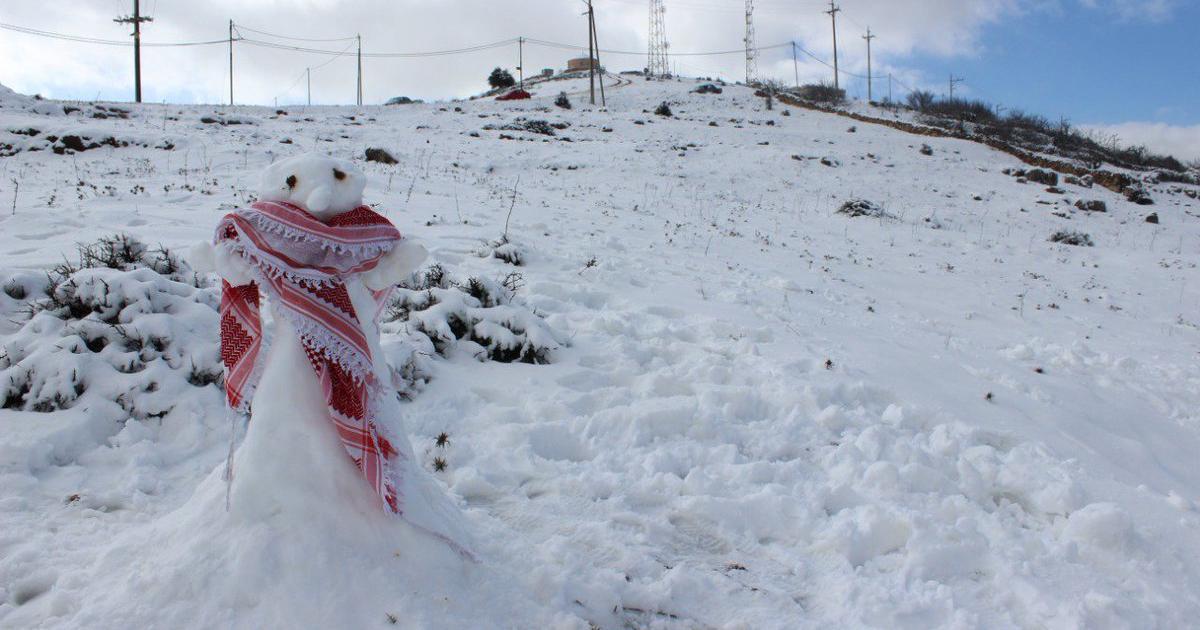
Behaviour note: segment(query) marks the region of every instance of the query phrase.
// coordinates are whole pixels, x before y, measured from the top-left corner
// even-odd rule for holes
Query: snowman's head
[[[367,178],[353,163],[315,153],[305,153],[275,162],[264,171],[260,187],[260,198],[266,201],[286,201],[306,208],[310,214],[324,221],[362,205],[362,197]]]

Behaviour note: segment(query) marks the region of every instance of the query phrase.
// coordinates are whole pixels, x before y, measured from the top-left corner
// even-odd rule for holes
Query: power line
[[[673,52],[669,54],[673,57],[688,56],[708,56],[731,55],[735,54],[745,55],[745,48],[729,50],[698,52]],[[526,38],[525,42],[549,47],[573,50],[580,50],[581,46],[530,38]],[[646,52],[625,51],[621,50],[599,49],[606,54],[644,56]],[[766,46],[759,46],[758,50],[765,50],[789,47],[792,42],[785,42]]]
[[[463,48],[420,52],[363,52],[362,57],[367,58],[414,58],[442,56],[469,53],[511,45],[518,42],[518,38],[510,38],[505,40]],[[237,39],[237,41],[254,46],[314,54],[335,55],[342,55],[339,51],[284,44],[242,37]],[[228,40],[221,40],[222,44]]]
[[[114,40],[60,33],[4,23],[0,23],[0,29],[2,29],[24,34],[74,42],[113,46],[128,47],[134,46],[134,42],[119,40]],[[223,38],[215,40],[182,42],[141,42],[141,47],[180,47],[201,46],[227,43],[227,39]]]
[[[355,40],[355,36],[332,38],[307,38],[283,35],[273,33],[265,31],[254,29],[241,24],[234,24],[238,30],[276,38],[294,41],[315,42],[337,42]]]

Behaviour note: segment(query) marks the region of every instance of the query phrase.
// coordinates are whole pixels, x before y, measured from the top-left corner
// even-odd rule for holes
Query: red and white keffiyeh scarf
[[[391,468],[397,451],[382,434],[376,421],[382,389],[373,371],[373,356],[343,279],[350,275],[369,271],[402,239],[399,231],[385,218],[364,205],[323,223],[299,206],[282,202],[258,202],[224,216],[218,226],[214,240],[220,251],[238,256],[250,266],[256,281],[237,288],[224,281],[220,311],[221,358],[226,370],[226,393],[230,407],[246,415],[261,372],[260,355],[264,341],[260,310],[260,289],[271,299],[277,317],[284,317],[298,332],[309,360],[322,386],[330,417],[346,450],[391,513],[401,514],[401,500]],[[374,295],[381,304],[389,290]]]

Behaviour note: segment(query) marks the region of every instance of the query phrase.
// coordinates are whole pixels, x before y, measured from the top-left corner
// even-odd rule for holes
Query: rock
[[[722,88],[710,83],[705,83],[697,87],[693,92],[699,94],[722,94],[723,92]]]
[[[90,148],[84,144],[80,136],[76,135],[65,135],[60,140],[61,145],[66,148],[78,152],[82,152]]]
[[[1065,194],[1065,190],[1062,189],[1056,186],[1050,186],[1045,189],[1048,193],[1061,195]]]
[[[397,164],[399,162],[387,151],[380,148],[367,148],[365,152],[365,157],[367,161],[373,162],[377,162],[389,165]]]
[[[933,150],[931,146],[927,144],[923,144],[919,151],[922,155],[929,156],[933,156]]]
[[[1070,175],[1064,176],[1064,183],[1090,189],[1094,184],[1090,175],[1086,175],[1081,178]]]
[[[1146,223],[1154,224],[1156,225],[1160,223],[1157,213],[1152,213],[1147,215],[1145,219]]]
[[[1124,193],[1127,200],[1138,205],[1154,205],[1154,201],[1145,190],[1139,186],[1132,186],[1125,189]]]
[[[1107,212],[1107,207],[1105,202],[1101,200],[1079,200],[1073,205],[1079,209],[1088,212],[1098,212],[1102,213]]]
[[[1058,174],[1054,172],[1040,169],[1031,169],[1024,174],[1025,178],[1030,181],[1048,186],[1057,186],[1059,182]]]

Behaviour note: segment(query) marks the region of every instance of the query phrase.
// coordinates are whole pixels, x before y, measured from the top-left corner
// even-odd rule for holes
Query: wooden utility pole
[[[799,88],[800,84],[798,72],[798,67],[797,48],[796,43],[792,40],[792,52],[796,87]]]
[[[591,0],[587,0],[588,34],[589,49],[588,52],[589,74],[590,96],[590,103],[595,106],[595,57],[594,48],[595,44],[594,40],[593,19],[593,9]]]
[[[234,103],[234,76],[233,53],[234,31],[234,24],[232,20],[229,20],[229,78],[230,82],[229,87],[229,103],[231,107]]]
[[[834,4],[834,0],[830,0],[830,10],[825,12],[831,16],[832,23],[833,41],[834,81],[835,89],[840,89],[840,83],[838,65],[837,38],[836,21],[836,14],[842,10]]]
[[[519,63],[517,67],[519,74],[519,89],[524,90],[523,75],[523,36],[518,38],[519,50]]]
[[[965,79],[960,77],[956,78],[952,72],[950,76],[949,87],[949,99],[953,101],[954,95],[954,89],[956,84],[960,83],[965,81]]]
[[[867,43],[867,65],[868,63],[867,73],[868,103],[873,102],[872,91],[873,84],[872,79],[871,48],[871,41],[878,36],[872,35],[869,26],[867,29],[867,34],[863,37]]]
[[[153,21],[153,17],[144,17],[140,15],[140,11],[139,0],[134,0],[133,5],[133,15],[114,19],[113,21],[117,23],[129,23],[133,25],[134,53],[135,87],[135,102],[142,103],[141,75],[140,62],[140,24],[144,22],[149,22]]]
[[[599,76],[599,81],[602,107],[606,107],[606,100],[603,82],[603,67],[601,66],[599,49],[598,36],[593,13],[590,20],[591,24],[591,33],[594,46],[594,63],[597,68]]]
[[[362,65],[361,35],[356,35],[357,41],[357,105],[361,107],[363,103],[363,88]]]

